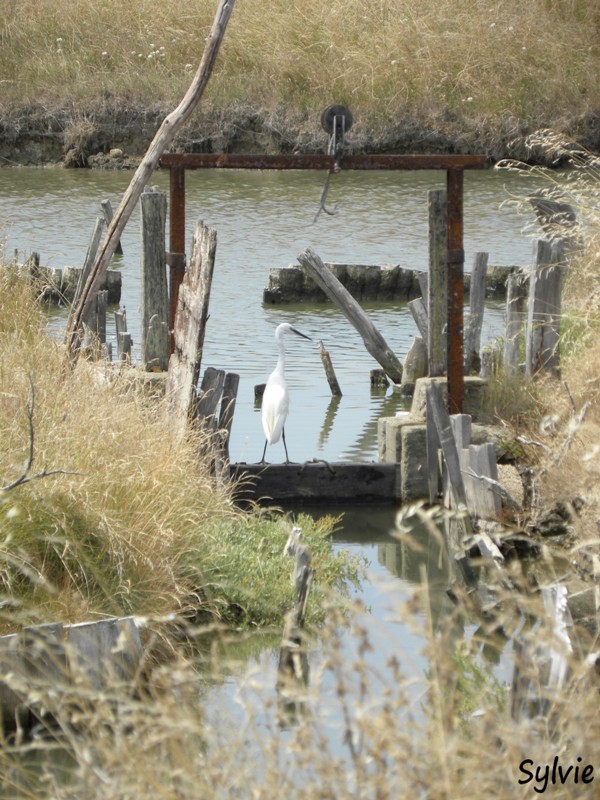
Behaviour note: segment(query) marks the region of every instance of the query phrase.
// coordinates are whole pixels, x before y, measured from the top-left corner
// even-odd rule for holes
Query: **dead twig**
[[[27,461],[23,472],[17,479],[10,483],[0,487],[0,492],[9,491],[19,486],[32,481],[54,475],[81,475],[82,473],[63,470],[47,470],[45,469],[38,473],[31,475],[30,473],[33,467],[35,446],[34,411],[35,407],[35,387],[31,374],[29,377],[30,390],[30,394],[25,404],[29,430],[29,448]]]

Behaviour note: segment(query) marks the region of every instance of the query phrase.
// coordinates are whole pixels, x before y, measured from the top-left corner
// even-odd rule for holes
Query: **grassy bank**
[[[30,285],[8,268],[0,269],[0,488],[0,586],[3,628],[44,621],[78,621],[109,615],[133,614],[163,617],[172,613],[248,623],[279,623],[292,602],[289,565],[282,555],[290,526],[283,520],[270,521],[258,515],[244,515],[233,507],[228,491],[218,489],[198,455],[202,434],[192,435],[182,446],[174,446],[166,406],[160,400],[150,399],[125,376],[110,379],[83,359],[73,372],[66,367],[63,347],[45,336],[43,312],[36,303]],[[316,524],[307,518],[302,524],[316,558],[322,587],[340,586],[348,571],[343,557],[332,557],[329,541],[330,523]]]
[[[416,138],[423,135],[422,126],[453,138],[463,150],[545,127],[576,129],[579,121],[600,109],[600,87],[596,78],[600,68],[600,11],[595,1],[565,2],[503,0],[494,4],[461,0],[407,0],[355,0],[311,1],[293,4],[279,0],[238,0],[203,107],[217,127],[242,118],[250,129],[257,115],[264,129],[293,122],[299,139],[318,128],[318,112],[333,101],[350,105],[357,121],[354,134],[366,141],[392,139],[417,124]],[[108,4],[77,0],[64,5],[46,0],[8,0],[0,24],[0,68],[3,109],[13,106],[46,108],[50,126],[54,114],[67,108],[79,125],[91,124],[105,109],[141,111],[153,107],[170,108],[183,96],[198,63],[217,3],[175,1],[166,5],[158,0],[117,0]],[[270,131],[285,138],[284,131]]]

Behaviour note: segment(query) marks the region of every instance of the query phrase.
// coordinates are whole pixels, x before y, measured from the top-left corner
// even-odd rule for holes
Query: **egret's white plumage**
[[[275,337],[279,354],[277,364],[267,381],[262,400],[262,424],[266,439],[262,460],[264,462],[267,444],[276,444],[282,437],[286,455],[286,463],[289,462],[284,427],[289,408],[289,395],[284,375],[285,361],[285,351],[283,337],[288,333],[292,333],[307,339],[311,338],[295,329],[290,323],[282,323],[276,328]]]

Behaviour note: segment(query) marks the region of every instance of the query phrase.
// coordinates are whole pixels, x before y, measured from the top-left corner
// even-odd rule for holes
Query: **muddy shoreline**
[[[112,104],[86,109],[50,108],[38,105],[0,109],[0,166],[35,166],[58,165],[74,168],[128,169],[136,166],[170,108],[154,107],[134,107]],[[446,112],[428,120],[404,119],[377,131],[359,117],[347,139],[348,150],[360,153],[484,153],[491,165],[504,158],[555,166],[548,154],[527,147],[527,138],[533,131],[525,121],[506,116],[490,119],[466,119]],[[176,152],[201,153],[293,153],[325,152],[327,146],[327,134],[320,128],[318,115],[294,118],[284,111],[264,111],[237,108],[233,110],[208,110],[197,113],[178,136],[171,149]],[[600,110],[559,124],[553,128],[593,152],[600,151]]]

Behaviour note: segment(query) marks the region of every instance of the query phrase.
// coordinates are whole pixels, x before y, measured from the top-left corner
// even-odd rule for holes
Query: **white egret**
[[[282,437],[286,456],[286,463],[290,463],[285,438],[284,427],[289,407],[289,395],[284,375],[285,359],[285,351],[283,337],[288,333],[293,333],[310,341],[310,337],[300,332],[288,323],[282,323],[276,328],[275,335],[279,356],[275,369],[268,378],[262,400],[262,424],[266,439],[261,463],[264,463],[267,445],[276,443]]]

